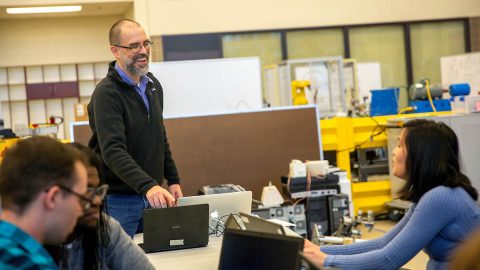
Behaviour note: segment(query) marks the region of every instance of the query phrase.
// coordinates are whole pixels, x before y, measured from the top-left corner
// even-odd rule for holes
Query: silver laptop
[[[180,207],[160,208],[151,208],[144,210],[143,216],[144,224],[144,243],[140,245],[147,253],[152,252],[208,246],[209,237],[208,228],[209,222],[207,214],[209,213],[207,204],[196,205]]]
[[[210,228],[210,233],[212,233],[212,222],[220,221],[225,222],[227,218],[230,214],[237,214],[241,212],[251,214],[252,195],[252,191],[242,191],[240,192],[236,192],[216,194],[205,195],[186,197],[182,197],[177,200],[177,205],[181,206],[203,204],[208,204],[209,208]]]

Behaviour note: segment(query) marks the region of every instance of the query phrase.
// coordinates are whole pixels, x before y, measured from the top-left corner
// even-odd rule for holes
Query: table
[[[210,236],[208,245],[204,247],[187,249],[152,253],[148,253],[147,256],[156,269],[192,270],[190,269],[207,270],[218,269],[222,242],[222,237]],[[366,228],[362,228],[363,233],[364,231],[363,239],[372,239],[383,235],[385,230],[386,231],[390,230],[395,224],[395,222],[389,221],[380,221],[375,223],[375,228],[382,231],[375,230],[368,232]],[[404,267],[408,269],[425,269],[429,257],[422,251],[411,260]],[[135,243],[143,243],[143,234],[137,234],[134,238]],[[287,235],[292,235],[287,229]]]

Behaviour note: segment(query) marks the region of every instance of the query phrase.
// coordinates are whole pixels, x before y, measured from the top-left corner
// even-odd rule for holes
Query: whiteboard
[[[361,103],[363,103],[364,97],[367,97],[366,104],[371,102],[370,90],[375,89],[382,89],[381,74],[381,67],[379,62],[364,62],[362,63],[357,63],[358,87],[358,97]]]
[[[451,84],[460,83],[469,83],[471,90],[470,95],[477,95],[477,92],[480,91],[480,53],[470,53],[466,54],[458,55],[453,56],[441,57],[441,70],[442,86],[447,89]]]
[[[214,113],[218,113],[242,111],[250,109],[262,109],[262,90],[260,61],[258,57],[249,57],[247,58],[238,58],[216,59],[184,61],[156,62],[150,64],[150,70],[162,85],[164,93],[164,116],[183,116]]]

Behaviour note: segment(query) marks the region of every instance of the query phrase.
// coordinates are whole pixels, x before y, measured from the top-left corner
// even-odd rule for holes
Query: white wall
[[[88,17],[21,19],[6,19],[0,20],[0,47],[1,53],[0,62],[0,66],[21,66],[85,62],[104,61],[108,61],[113,58],[109,50],[108,37],[108,32],[112,24],[122,16],[97,16],[95,17]]]
[[[338,1],[322,0],[247,0],[240,1],[222,0],[185,0],[177,1],[155,0],[134,0],[134,5],[148,12],[139,12],[135,14],[137,20],[147,23],[146,27],[152,35],[179,34],[251,30],[264,29],[293,28],[355,24],[391,22],[417,20],[480,16],[480,0],[360,0],[342,0]]]

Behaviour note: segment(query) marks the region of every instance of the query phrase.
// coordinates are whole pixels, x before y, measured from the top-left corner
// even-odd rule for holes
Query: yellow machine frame
[[[370,137],[377,124],[386,124],[388,119],[417,117],[426,116],[436,116],[452,113],[450,112],[444,112],[440,113],[407,114],[383,116],[352,118],[337,118],[320,120],[323,151],[336,151],[336,155],[337,167],[347,172],[349,179],[351,179],[350,156],[350,152],[355,150],[355,146],[364,143],[359,148],[383,147],[387,147],[387,136],[383,133],[373,138]],[[355,215],[361,210],[365,212],[368,210],[373,210],[377,213],[386,210],[385,203],[392,200],[390,189],[390,180],[387,176],[386,179],[369,182],[352,182],[352,196]]]

